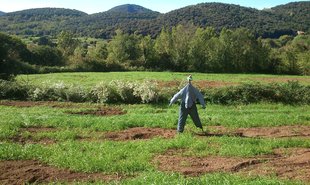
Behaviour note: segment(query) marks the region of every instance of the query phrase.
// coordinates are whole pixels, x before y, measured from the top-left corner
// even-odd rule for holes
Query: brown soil
[[[233,130],[229,130],[228,128],[221,126],[209,126],[207,127],[209,131],[206,133],[199,133],[196,135],[203,136],[230,136],[249,137],[270,138],[274,138],[293,137],[302,137],[309,138],[310,136],[310,126],[288,126],[268,127],[246,128],[241,128]]]
[[[0,101],[0,105],[8,106],[21,107],[29,107],[38,106],[42,106],[46,104],[46,102],[42,102],[26,101]]]
[[[46,101],[0,101],[0,105],[8,106],[21,107],[27,107],[42,106],[46,106],[54,108],[79,108],[83,107],[88,108],[86,107],[91,108],[95,107],[95,106],[79,104],[78,103],[66,102],[47,101]]]
[[[274,155],[270,156],[260,156],[256,158],[221,157],[217,156],[199,157],[192,157],[182,156],[183,150],[170,150],[164,154],[157,156],[153,159],[153,164],[157,165],[157,168],[163,171],[179,172],[188,176],[198,176],[206,173],[219,172],[227,172],[238,173],[246,175],[272,175],[274,174],[278,177],[286,179],[301,180],[306,182],[310,182],[310,149],[293,149],[287,150],[281,149],[283,150],[275,150]]]
[[[202,80],[192,83],[197,86],[197,87],[201,89],[210,88],[215,88],[219,87],[232,86],[238,85],[240,83],[232,82],[216,81],[209,81],[205,80]]]
[[[240,171],[241,174],[252,175],[276,175],[276,176],[284,179],[288,179],[301,180],[305,182],[310,182],[310,149],[297,148],[295,149],[285,149],[275,150],[275,154],[280,156],[262,163],[254,164],[245,168]]]
[[[53,127],[27,127],[23,128],[20,128],[20,132],[29,132],[35,134],[43,132],[54,132],[58,131],[58,129]]]
[[[176,130],[172,129],[152,128],[137,127],[135,128],[131,128],[126,130],[113,132],[109,132],[104,135],[104,138],[112,140],[121,141],[131,140],[144,139],[149,139],[155,137],[172,138],[175,136],[176,132]]]
[[[84,173],[74,172],[67,169],[61,169],[44,164],[37,161],[29,160],[20,160],[18,161],[0,161],[0,184],[6,185],[29,184],[35,183],[36,184],[40,183],[59,182],[64,182],[87,181],[91,182],[98,181],[103,181],[118,180],[123,177],[116,175],[108,175],[101,173]]]
[[[47,145],[56,143],[57,142],[53,139],[49,138],[35,138],[32,135],[34,134],[36,134],[44,132],[56,132],[58,129],[50,127],[29,127],[25,128],[21,128],[19,131],[19,134],[10,139],[14,142],[16,142],[22,144],[22,145],[27,144],[40,144]],[[31,135],[26,136],[25,136],[22,134],[26,132],[29,132]]]
[[[221,157],[217,156],[201,157],[194,157],[182,156],[183,150],[169,150],[165,154],[157,156],[153,159],[153,163],[162,171],[168,171],[179,172],[184,175],[193,176],[197,176],[201,175],[205,173],[218,172],[236,172],[245,167],[262,162],[264,159],[245,158]]]
[[[121,109],[117,108],[105,107],[104,108],[100,108],[96,110],[89,110],[77,112],[66,112],[70,114],[89,115],[104,116],[105,116],[122,115],[127,113]]]
[[[262,81],[272,83],[285,83],[289,81],[295,81],[304,82],[308,84],[310,83],[310,79],[308,78],[298,78],[282,77],[261,77],[257,78],[250,78],[256,81]]]

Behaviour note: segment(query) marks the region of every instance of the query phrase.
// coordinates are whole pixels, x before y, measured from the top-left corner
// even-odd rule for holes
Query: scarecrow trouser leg
[[[188,111],[189,113],[188,109],[186,109],[184,105],[181,105],[180,108],[179,115],[178,124],[177,131],[182,133],[184,130],[185,125],[187,117],[188,117]]]
[[[199,117],[196,105],[193,105],[190,110],[189,113],[196,127],[201,128],[202,130],[202,125]]]

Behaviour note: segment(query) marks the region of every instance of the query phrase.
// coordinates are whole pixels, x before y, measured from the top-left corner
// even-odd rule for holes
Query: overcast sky
[[[80,10],[89,14],[102,12],[119,5],[126,4],[136,4],[152,10],[164,13],[183,7],[190,5],[194,5],[199,3],[210,2],[219,2],[231,4],[235,4],[247,7],[250,7],[258,9],[268,8],[283,4],[286,4],[290,2],[294,2],[294,0],[213,0],[209,1],[193,0],[0,0],[0,11],[9,12],[27,9],[34,8],[50,7],[65,8]]]

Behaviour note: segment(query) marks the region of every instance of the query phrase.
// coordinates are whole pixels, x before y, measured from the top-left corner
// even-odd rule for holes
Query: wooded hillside
[[[120,29],[127,33],[133,33],[135,32],[156,37],[164,26],[169,28],[181,24],[204,28],[210,26],[219,31],[223,28],[233,29],[243,27],[250,29],[255,32],[256,36],[261,36],[265,38],[277,38],[283,35],[295,35],[298,30],[309,32],[310,24],[310,2],[296,2],[278,6],[270,9],[259,10],[232,4],[214,3],[203,3],[182,8],[163,14],[151,10],[137,5],[128,4],[115,7],[105,12],[88,15],[83,12],[75,10],[54,8],[44,8],[25,10],[16,12],[8,13],[0,17],[0,30],[10,34],[39,36],[48,35],[56,35],[64,30],[69,31],[79,36],[85,36],[101,38],[111,38],[115,34],[115,30]]]

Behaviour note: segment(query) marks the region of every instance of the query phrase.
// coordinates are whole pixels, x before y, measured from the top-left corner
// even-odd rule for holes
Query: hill
[[[120,29],[127,33],[139,33],[144,35],[149,34],[154,37],[158,34],[163,26],[170,27],[180,24],[190,24],[199,27],[205,27],[210,26],[215,27],[218,31],[224,28],[235,28],[244,27],[252,30],[259,36],[270,38],[276,38],[284,34],[293,35],[299,30],[308,31],[310,27],[310,2],[296,2],[274,7],[270,9],[260,10],[231,4],[217,3],[203,3],[182,8],[163,14],[151,10],[137,5],[127,4],[115,7],[105,12],[88,15],[86,13],[75,10],[50,8],[44,9],[33,9],[10,13],[0,17],[0,30],[11,34],[32,35],[54,35],[63,30],[67,30],[72,32],[79,36],[85,36],[105,38],[111,38],[115,32],[116,29]]]
[[[135,5],[122,5],[111,9],[105,12],[98,13],[76,19],[68,20],[64,26],[64,29],[69,30],[79,35],[84,36],[88,36],[104,38],[110,38],[114,34],[116,29],[120,29],[127,33],[132,33],[137,32],[145,35],[150,34],[156,30],[157,33],[160,29],[160,25],[156,24],[156,28],[152,27],[152,23],[157,19],[160,13]]]
[[[77,18],[78,17],[87,16],[87,14],[83,12],[76,10],[67,9],[61,8],[39,8],[35,9],[31,9],[19,11],[15,12],[7,13],[3,16],[0,17],[0,25],[1,29],[0,30],[11,34],[32,35],[46,35],[53,34],[58,31],[62,29],[62,23],[71,19]]]
[[[293,25],[290,26],[299,30],[307,31],[309,30],[310,20],[310,3],[309,1],[307,2],[296,2],[290,3],[283,5],[277,6],[273,8],[271,8],[272,13],[273,13],[279,16],[287,22],[289,22]]]
[[[299,26],[304,23],[304,20],[294,25],[294,20],[287,16],[286,15],[287,19],[283,19],[283,15],[280,15],[271,11],[261,11],[256,9],[243,7],[238,5],[218,3],[202,3],[194,6],[190,6],[179,9],[165,14],[160,17],[162,24],[169,26],[174,26],[178,24],[193,24],[196,26],[204,27],[209,26],[215,27],[218,31],[225,27],[228,28],[235,28],[244,27],[253,30],[258,36],[269,37],[278,37],[284,34],[293,34],[297,31]],[[298,12],[296,12],[296,16],[300,16]],[[304,25],[309,28],[309,24]],[[310,3],[306,3],[304,4],[310,5]]]
[[[117,6],[113,8],[112,8],[106,12],[114,12],[131,13],[150,13],[155,12],[151,10],[138,5],[130,4],[127,4],[123,5]]]
[[[7,13],[0,11],[0,16],[5,15]]]

